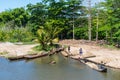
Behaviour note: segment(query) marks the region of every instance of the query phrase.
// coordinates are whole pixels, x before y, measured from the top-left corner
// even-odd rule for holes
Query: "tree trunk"
[[[74,39],[74,15],[73,17],[73,41]]]
[[[99,18],[98,20],[99,16],[99,12],[98,10],[97,17],[97,21],[96,32],[96,41],[98,41],[98,32],[99,22]]]
[[[88,36],[90,42],[91,40],[91,0],[88,0]]]

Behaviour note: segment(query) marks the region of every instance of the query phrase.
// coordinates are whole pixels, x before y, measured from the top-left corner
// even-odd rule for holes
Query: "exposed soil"
[[[9,54],[7,55],[18,56],[28,54],[31,50],[32,52],[32,49],[35,45],[36,47],[36,44],[28,45],[22,45],[21,43],[16,45],[12,43],[8,42],[1,42],[0,45],[0,51],[1,53],[4,52],[2,53],[7,52]]]
[[[89,59],[99,63],[102,61],[108,66],[116,68],[120,68],[120,50],[116,49],[112,49],[99,46],[97,45],[101,45],[105,43],[103,41],[97,42],[93,42],[95,41],[90,42],[85,40],[63,40],[59,42],[60,44],[65,45],[69,45],[70,47],[70,51],[71,53],[69,54],[76,55],[73,57],[80,57],[79,53],[79,49],[82,48],[83,52],[82,58],[83,57],[91,55],[95,55],[97,57],[89,58]],[[26,45],[16,45],[12,43],[8,42],[3,43],[2,41],[0,44],[0,52],[8,52],[9,55],[16,55],[16,56],[28,54],[31,50],[32,52],[32,49],[30,49],[38,44]],[[67,52],[67,49],[66,50]]]
[[[77,54],[79,54],[74,57],[79,57],[80,56],[79,53],[79,49],[82,48],[83,50],[83,57],[86,56],[95,55],[96,57],[89,58],[90,60],[100,63],[102,61],[105,63],[107,64],[105,65],[116,68],[120,68],[120,50],[116,49],[104,48],[106,47],[99,46],[97,45],[101,45],[105,43],[102,41],[97,42],[93,41],[91,42],[84,40],[62,40],[64,41],[60,41],[60,44],[64,45],[68,45],[71,46],[71,54],[74,54],[72,55]]]

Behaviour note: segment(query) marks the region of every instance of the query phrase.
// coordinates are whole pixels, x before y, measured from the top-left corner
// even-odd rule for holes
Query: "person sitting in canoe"
[[[98,70],[102,72],[107,72],[107,68],[104,66],[105,62],[104,64],[102,60],[101,62],[98,66]]]
[[[102,60],[101,63],[99,67],[101,69],[105,68],[104,67],[103,62]]]

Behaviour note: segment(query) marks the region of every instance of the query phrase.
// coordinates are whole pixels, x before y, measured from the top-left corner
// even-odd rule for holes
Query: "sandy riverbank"
[[[8,54],[6,55],[19,56],[24,55],[30,53],[31,52],[33,47],[37,45],[36,44],[28,45],[22,45],[22,43],[18,43],[17,45],[9,42],[0,42],[0,51],[1,53],[4,52],[2,53],[7,52]]]
[[[107,64],[105,64],[105,65],[116,68],[119,68],[120,70],[120,50],[115,49],[111,49],[103,47],[97,46],[99,45],[95,42],[90,42],[82,40],[73,40],[75,41],[71,40],[64,40],[59,42],[61,43],[59,44],[66,45],[70,45],[71,47],[71,54],[74,54],[72,55],[77,54],[73,57],[77,57],[75,58],[79,57],[79,48],[82,48],[83,50],[83,57],[90,56],[90,55],[94,55],[97,57],[88,58],[88,59],[93,61],[99,63],[102,61]],[[90,63],[87,65],[91,66],[94,64],[90,64]]]
[[[111,49],[113,50],[103,47],[97,46],[96,42],[90,42],[82,40],[65,40],[58,42],[63,45],[70,45],[71,47],[71,54],[75,56],[72,57],[80,57],[79,54],[79,48],[82,48],[83,50],[83,56],[81,57],[85,57],[89,55],[95,55],[96,57],[89,58],[90,60],[100,63],[102,61],[108,66],[116,68],[120,68],[120,50],[115,49]],[[31,47],[32,49],[35,45],[36,47],[36,44],[28,45],[16,45],[12,43],[8,42],[3,43],[2,41],[0,44],[0,52],[8,52],[8,55],[11,55],[16,56],[28,54],[31,50],[32,51]]]

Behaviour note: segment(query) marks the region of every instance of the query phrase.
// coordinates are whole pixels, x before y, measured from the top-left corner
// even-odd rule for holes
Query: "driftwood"
[[[64,50],[64,48],[59,48],[55,49],[49,52],[45,52],[40,54],[41,53],[35,54],[30,54],[18,56],[16,56],[6,57],[10,60],[14,60],[25,59],[33,59],[45,56],[50,56],[54,54]]]
[[[80,59],[86,62],[94,63],[96,65],[102,65],[106,67],[117,69],[120,69],[120,68],[113,67],[105,64],[106,63],[100,63],[90,60],[86,58],[87,59]],[[80,60],[79,59],[79,61],[80,61]]]
[[[90,62],[95,64],[96,65],[101,65],[106,66],[104,64],[98,63],[90,60],[87,58],[92,58],[97,56],[93,55],[92,55],[81,58],[79,57],[75,57],[71,55],[68,55],[70,54],[66,51],[64,51],[63,50],[62,55],[66,57],[71,56],[69,57],[75,60],[77,60],[85,64],[87,63],[85,62]],[[106,72],[107,70],[107,68],[102,69],[91,67],[92,68],[100,72]]]
[[[7,57],[7,59],[12,60],[24,59],[24,55],[20,55],[22,56],[11,56]]]
[[[33,55],[35,54],[31,55],[32,54],[28,55],[30,54],[24,56],[25,59],[32,59],[41,57],[46,56],[49,54],[47,53],[40,53],[42,54],[37,54]]]
[[[66,57],[68,57],[68,54],[64,51],[62,51],[61,54]]]

